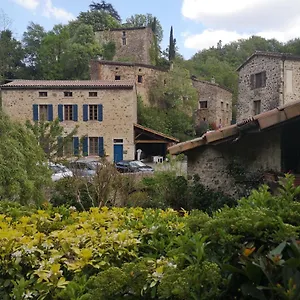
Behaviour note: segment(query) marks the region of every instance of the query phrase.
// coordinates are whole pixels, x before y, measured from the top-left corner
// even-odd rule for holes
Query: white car
[[[51,177],[52,181],[57,181],[64,178],[69,177],[73,177],[73,172],[63,165],[61,164],[57,164],[49,162],[48,165],[52,172],[52,173]]]

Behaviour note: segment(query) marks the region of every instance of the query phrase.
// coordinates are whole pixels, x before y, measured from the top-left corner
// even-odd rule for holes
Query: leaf
[[[257,289],[256,287],[248,283],[247,284],[243,284],[241,287],[241,292],[242,290],[243,295],[248,296],[250,296],[254,298],[255,299],[263,300],[267,300],[267,299],[262,291]]]

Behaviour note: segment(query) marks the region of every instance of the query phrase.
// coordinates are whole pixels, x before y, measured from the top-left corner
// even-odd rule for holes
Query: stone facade
[[[259,52],[254,54],[238,69],[239,73],[238,97],[237,106],[237,122],[241,121],[259,113],[268,111],[274,108],[299,99],[300,95],[300,57],[283,54],[271,53],[261,53]]]
[[[140,63],[147,64],[151,64],[150,50],[154,40],[154,35],[152,29],[148,27],[139,27],[135,28],[123,28],[113,29],[101,31],[95,33],[96,37],[100,44],[103,44],[112,41],[116,44],[116,53],[113,59],[115,61],[122,61]]]
[[[234,143],[225,143],[217,145],[209,145],[193,149],[188,152],[188,175],[192,176],[196,174],[200,177],[200,182],[211,189],[220,191],[238,199],[244,191],[245,186],[242,181],[237,181],[229,166],[233,162],[239,162],[246,171],[246,173],[266,171],[272,171],[281,172],[281,134],[279,128],[255,134],[250,134],[246,136]]]
[[[2,107],[4,112],[13,120],[25,123],[28,120],[33,120],[34,116],[33,105],[38,105],[40,114],[41,105],[47,105],[48,109],[50,104],[52,111],[52,119],[59,117],[59,105],[71,105],[73,108],[73,114],[75,114],[74,109],[75,104],[77,112],[77,121],[62,121],[61,124],[65,129],[66,134],[71,132],[77,124],[78,128],[77,136],[81,138],[84,136],[89,137],[102,137],[104,144],[104,150],[108,160],[112,161],[114,157],[114,140],[116,139],[123,144],[123,149],[124,159],[134,159],[135,152],[134,139],[134,125],[137,121],[137,103],[136,90],[134,85],[123,87],[99,87],[87,86],[83,87],[79,86],[67,87],[62,87],[55,83],[50,87],[45,86],[41,88],[35,87],[14,87],[2,86]],[[102,105],[102,121],[94,120],[84,120],[84,105],[89,105],[88,118],[90,119],[90,106],[93,105],[99,109],[98,105]],[[64,94],[65,91],[72,92],[72,96],[67,98]],[[46,96],[40,96],[40,92],[47,93]],[[89,156],[91,151],[89,143],[88,148]],[[75,80],[72,84],[76,84]]]
[[[120,80],[128,80],[136,83],[136,87],[137,93],[141,96],[144,104],[148,105],[150,104],[149,99],[150,89],[152,86],[154,80],[160,76],[164,77],[163,76],[167,74],[167,72],[161,68],[143,64],[129,63],[115,62],[99,60],[92,60],[90,64],[90,76],[92,80],[107,80],[112,81],[117,79]]]
[[[199,125],[201,121],[205,121],[217,127],[222,127],[227,126],[231,124],[232,116],[232,92],[227,89],[222,87],[215,83],[193,79],[192,80],[193,86],[196,88],[199,96],[198,109],[194,114],[195,126]]]

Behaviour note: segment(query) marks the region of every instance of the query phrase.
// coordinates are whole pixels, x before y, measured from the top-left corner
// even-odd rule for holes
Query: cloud
[[[185,18],[201,23],[205,30],[199,34],[189,35],[185,37],[185,47],[199,50],[211,46],[215,46],[220,39],[225,44],[240,38],[246,38],[253,35],[259,35],[266,38],[275,38],[283,42],[299,36],[300,28],[300,0],[238,0],[211,0],[206,2],[199,0],[183,0],[182,13]]]
[[[14,2],[27,9],[31,10],[35,10],[39,4],[39,0],[14,0]]]
[[[50,18],[54,18],[56,19],[64,22],[69,21],[75,18],[73,14],[69,12],[62,8],[55,7],[52,2],[52,0],[45,0],[45,5],[43,13],[43,16]]]

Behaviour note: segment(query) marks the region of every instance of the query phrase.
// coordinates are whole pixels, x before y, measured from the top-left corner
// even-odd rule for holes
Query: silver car
[[[48,165],[50,169],[52,172],[51,178],[53,182],[60,180],[64,178],[71,177],[73,177],[73,172],[63,165],[61,164],[57,164],[50,162],[49,161]]]
[[[98,167],[102,164],[98,161],[81,159],[80,160],[72,161],[69,164],[69,168],[74,174],[74,176],[85,177],[91,177],[95,175]]]

